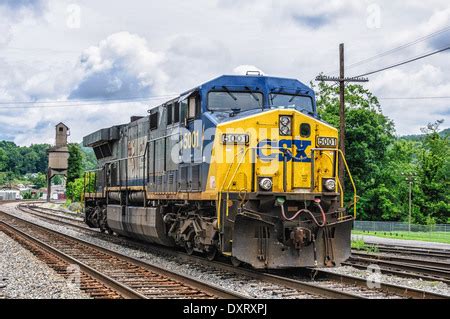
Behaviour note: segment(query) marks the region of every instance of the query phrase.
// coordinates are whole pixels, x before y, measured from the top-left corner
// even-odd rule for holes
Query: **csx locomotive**
[[[338,174],[338,162],[344,158],[338,147],[337,130],[317,117],[314,91],[297,80],[256,75],[236,76],[224,75],[198,86],[165,103],[148,111],[145,117],[132,116],[130,123],[104,128],[83,138],[84,145],[93,148],[99,164],[98,170],[85,173],[85,221],[90,227],[162,245],[184,247],[188,253],[199,252],[212,259],[218,254],[229,256],[234,265],[245,263],[257,268],[273,269],[278,268],[319,266],[333,266],[347,259],[350,254],[350,236],[353,218],[343,205],[343,194]]]

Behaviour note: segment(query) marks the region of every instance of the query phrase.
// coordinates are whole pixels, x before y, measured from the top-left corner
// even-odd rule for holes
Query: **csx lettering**
[[[257,150],[257,154],[259,158],[263,161],[271,161],[278,157],[278,161],[284,161],[284,155],[287,161],[300,162],[311,162],[311,158],[308,157],[306,153],[306,149],[311,145],[311,141],[305,140],[280,140],[279,142],[270,140],[264,140],[258,143]],[[272,146],[274,148],[286,149],[291,150],[295,145],[296,151],[296,155],[295,153],[294,158],[288,153],[285,155],[279,151],[278,153],[271,151]],[[264,153],[271,152],[268,154]]]
[[[260,314],[264,316],[266,316],[267,312],[267,305],[265,304],[228,304],[227,310],[228,314]]]

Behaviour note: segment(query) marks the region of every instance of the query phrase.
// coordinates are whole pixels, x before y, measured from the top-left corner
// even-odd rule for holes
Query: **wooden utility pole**
[[[408,231],[411,232],[412,214],[412,186],[415,181],[417,177],[417,174],[413,173],[403,173],[400,175],[405,176],[406,183],[407,181],[409,185],[408,204]]]
[[[316,81],[324,81],[339,82],[339,98],[340,102],[339,113],[340,120],[339,129],[339,147],[345,157],[345,82],[368,82],[368,78],[359,77],[345,78],[344,52],[344,45],[342,42],[339,46],[339,77],[334,77],[322,75],[316,77]],[[339,156],[339,174],[340,182],[343,189],[344,187],[344,179],[345,169],[343,159]]]
[[[339,58],[340,74],[339,79],[340,95],[340,100],[339,115],[340,121],[339,130],[340,128],[339,135],[339,147],[345,156],[345,78],[344,55],[344,45],[342,42],[339,46]],[[344,178],[345,170],[343,160],[340,156],[339,159],[339,172],[340,180],[343,190],[344,188]]]

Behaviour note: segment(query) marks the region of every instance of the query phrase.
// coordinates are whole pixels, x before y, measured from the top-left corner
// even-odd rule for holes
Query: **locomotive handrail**
[[[219,190],[219,194],[217,211],[218,221],[218,226],[220,229],[221,221],[221,215],[220,213],[221,209],[222,193],[224,190],[225,183],[227,179],[232,167],[235,162],[236,161],[234,161],[230,163],[229,167],[222,183],[222,185],[220,189]],[[249,148],[247,148],[242,158],[245,158],[245,154],[248,152]],[[227,199],[228,201],[229,195],[229,188],[228,186]],[[239,154],[241,153],[237,153],[235,156],[235,159]],[[228,211],[228,205],[227,207],[227,213]],[[237,169],[237,167],[235,171],[236,173]],[[231,180],[229,184],[231,184]],[[234,177],[235,173],[233,176]]]
[[[356,186],[348,166],[347,162],[343,153],[341,149],[323,148],[312,148],[311,151],[312,156],[312,161],[314,161],[313,156],[315,151],[331,151],[338,155],[336,156],[335,177],[336,183],[339,187],[341,191],[340,194],[340,204],[341,208],[344,207],[344,192],[341,184],[339,179],[338,166],[338,160],[339,154],[343,161],[345,169],[349,177],[353,190],[353,215],[356,220],[356,204],[358,199]],[[311,179],[314,180],[313,176],[315,171],[312,169],[311,175]],[[314,187],[314,184],[311,185]]]
[[[357,194],[356,186],[355,184],[352,176],[349,169],[347,162],[343,153],[342,150],[338,149],[339,154],[341,154],[343,162],[345,166],[347,172],[349,176],[353,189],[354,192],[353,201],[354,219],[356,219],[356,212]]]
[[[235,156],[235,158],[241,154],[242,154],[241,160],[238,163],[230,180],[229,180],[226,190],[224,187],[227,180],[232,167],[235,161],[231,162],[228,169],[221,186],[219,190],[219,196],[218,201],[219,205],[217,210],[218,222],[219,228],[221,223],[220,215],[220,211],[222,198],[222,192],[226,191],[227,195],[227,200],[229,199],[229,195],[231,184],[239,168],[246,156],[249,150],[264,149],[277,150],[281,151],[286,148],[280,147],[262,146],[264,147],[250,147],[246,149],[243,153],[239,151]],[[226,207],[226,216],[228,216],[228,204]],[[256,174],[256,172],[252,172],[252,174]],[[287,178],[283,175],[283,179]],[[255,160],[256,162],[256,157]]]

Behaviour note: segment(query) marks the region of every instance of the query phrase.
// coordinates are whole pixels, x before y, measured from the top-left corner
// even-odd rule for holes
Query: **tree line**
[[[50,147],[50,144],[34,144],[30,146],[19,146],[10,141],[0,141],[0,187],[10,187],[16,184],[31,184],[38,188],[46,187],[46,178],[48,163],[48,157],[47,152]],[[67,179],[67,183],[74,181],[77,178],[86,170],[95,168],[97,164],[95,156],[93,152],[90,148],[85,148],[76,143],[68,143],[69,153],[69,167]],[[62,178],[58,175],[53,178],[53,183],[57,184],[61,184]]]
[[[346,157],[360,197],[357,206],[358,219],[367,220],[408,221],[408,208],[409,184],[406,180],[406,176],[410,175],[414,176],[412,191],[412,222],[422,224],[447,223],[450,217],[450,151],[449,130],[439,131],[443,120],[437,120],[433,123],[424,123],[421,135],[401,137],[396,137],[394,123],[387,116],[383,115],[379,101],[371,92],[360,85],[349,85],[345,88],[346,106],[346,138],[345,143]],[[316,87],[318,112],[322,119],[339,128],[339,88],[321,81]],[[346,202],[351,200],[352,189],[347,177],[345,188]]]

